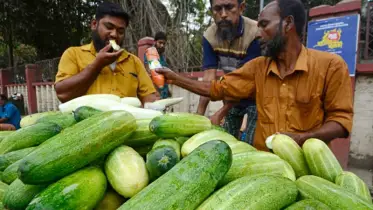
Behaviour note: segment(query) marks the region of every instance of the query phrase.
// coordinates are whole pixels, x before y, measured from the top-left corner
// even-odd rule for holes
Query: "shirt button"
[[[114,77],[115,76],[118,74],[114,73]]]

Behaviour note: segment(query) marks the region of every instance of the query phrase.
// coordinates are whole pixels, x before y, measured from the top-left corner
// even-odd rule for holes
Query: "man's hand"
[[[221,122],[225,115],[221,113],[217,112],[215,114],[210,117],[210,120],[213,125],[218,125],[218,127],[221,123]]]
[[[114,62],[120,57],[123,51],[123,49],[118,50],[120,51],[113,52],[109,52],[110,48],[111,50],[111,45],[109,44],[104,47],[104,48],[100,50],[96,56],[96,61],[95,59],[96,64],[102,68],[113,63]]]
[[[299,146],[302,146],[306,140],[310,138],[310,135],[307,133],[303,133],[299,134],[293,133],[283,132],[285,133],[280,133],[286,135],[290,137],[296,142],[297,142]]]
[[[160,74],[164,75],[166,81],[167,80],[175,80],[178,76],[178,74],[168,68],[159,68],[161,69],[156,69],[156,72]]]

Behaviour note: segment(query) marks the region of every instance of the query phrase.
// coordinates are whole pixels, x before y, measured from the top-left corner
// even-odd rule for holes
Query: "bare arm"
[[[197,114],[204,115],[205,113],[210,100],[208,97],[201,96],[199,102],[197,110]],[[203,80],[205,82],[210,82],[216,78],[216,69],[208,69],[210,70],[205,70]]]
[[[213,116],[212,115],[210,119],[212,123],[216,125],[220,125],[220,123],[224,117],[228,114],[229,110],[233,107],[235,103],[231,102],[228,102],[224,104],[222,108],[220,108]]]
[[[9,120],[8,119],[8,118],[1,118],[0,121],[0,123],[4,123]]]
[[[143,105],[148,102],[152,102],[156,101],[157,98],[155,93],[151,93],[153,94],[150,94],[144,97],[140,98],[141,101]]]
[[[174,84],[180,87],[190,91],[196,94],[203,96],[210,97],[211,82],[199,81],[194,80],[184,77],[180,76],[177,74],[171,71],[172,72],[167,72],[166,78],[172,81],[172,84]],[[164,74],[164,70],[163,70],[160,72]],[[172,76],[169,75],[172,74]]]

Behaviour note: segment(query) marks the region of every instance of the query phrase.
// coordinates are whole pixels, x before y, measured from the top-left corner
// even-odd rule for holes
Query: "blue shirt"
[[[5,123],[11,124],[15,126],[18,130],[20,127],[21,116],[19,111],[17,107],[13,104],[11,102],[7,102],[2,108],[1,106],[1,118],[8,118],[8,119]]]

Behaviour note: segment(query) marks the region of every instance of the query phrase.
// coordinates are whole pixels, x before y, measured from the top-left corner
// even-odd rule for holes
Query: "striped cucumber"
[[[157,147],[153,149],[147,154],[146,159],[146,166],[149,173],[150,180],[154,180],[164,174],[175,166],[180,160],[174,148],[170,146],[164,145]]]
[[[168,146],[172,147],[175,151],[179,160],[180,160],[181,155],[180,152],[181,150],[180,145],[176,140],[170,139],[163,139],[156,141],[153,146],[153,150],[154,149],[157,147],[164,146]]]
[[[76,122],[72,113],[58,113],[60,114],[52,115],[48,115],[41,118],[36,121],[36,123],[54,123],[58,125],[63,129],[64,129],[73,125],[77,123]]]
[[[224,185],[239,178],[246,176],[253,175],[275,175],[282,176],[294,181],[295,179],[295,174],[293,170],[289,164],[285,161],[278,157],[278,156],[268,152],[260,151],[252,151],[250,152],[242,153],[233,155],[232,165],[229,171],[221,181],[218,185]]]
[[[7,184],[0,181],[0,201],[2,201],[5,193],[7,192],[9,185],[7,185]]]
[[[80,122],[71,127],[65,129],[64,131],[45,142],[34,151],[24,158],[22,160],[19,167],[19,178],[26,184],[41,184],[53,182],[87,165],[93,161],[107,154],[120,145],[124,144],[136,129],[136,125],[135,118],[127,112],[123,111],[108,111],[94,116]]]
[[[286,161],[291,165],[294,170],[296,177],[299,177],[310,174],[308,166],[306,160],[304,156],[304,153],[300,146],[291,138],[289,136],[281,134],[277,134],[273,137],[272,144],[273,152],[281,158]]]
[[[155,117],[150,123],[149,127],[151,132],[152,132],[161,138],[172,138],[184,136],[191,136],[200,132],[211,129],[211,122],[207,117],[199,115],[187,113],[170,113]]]
[[[65,210],[71,209],[82,210],[90,210],[94,208],[102,199],[106,191],[107,183],[106,178],[103,172],[99,168],[95,167],[87,167],[65,177],[53,184],[52,184],[39,194],[31,201],[26,210],[58,209]]]
[[[369,203],[364,199],[333,183],[320,177],[312,175],[307,175],[299,178],[296,182],[299,191],[302,198],[309,199],[314,199],[319,201],[327,205],[332,209],[345,210],[364,210],[373,209],[373,205]]]
[[[20,162],[21,164],[22,159],[21,159],[8,166],[3,172],[2,177],[2,181],[8,184],[10,184],[15,180],[18,178],[18,173],[17,173],[19,168]]]
[[[155,141],[156,141],[160,138],[157,136],[149,130],[149,126],[151,119],[144,119],[142,120],[136,120],[137,128],[135,132],[131,135],[126,142],[126,145],[132,147],[136,147],[149,145],[153,145]]]
[[[365,199],[370,203],[372,203],[372,198],[368,187],[363,180],[353,173],[351,172],[345,171],[336,177],[335,183],[340,186],[353,193],[360,196],[364,199]]]
[[[86,106],[82,106],[73,111],[73,115],[76,122],[79,122],[83,120],[93,116],[102,112],[102,111],[99,110],[92,107]]]
[[[36,147],[30,147],[24,149],[18,150],[1,155],[0,156],[0,169],[1,171],[5,170],[8,166],[21,159],[36,149]]]
[[[316,175],[332,182],[334,182],[336,177],[343,171],[341,166],[336,158],[332,152],[329,148],[322,140],[314,139],[308,139],[303,145],[303,149],[306,160],[312,175]]]
[[[317,200],[311,199],[307,199],[296,202],[283,210],[332,210],[332,209],[323,203]]]
[[[235,209],[266,210],[279,210],[295,202],[298,194],[297,188],[294,182],[286,178],[268,175],[257,175],[255,176],[247,176],[236,180],[228,184],[214,193],[197,208],[197,210],[231,210]]]
[[[223,177],[230,167],[232,159],[231,155],[231,151],[228,145],[222,141],[211,141],[202,145],[181,161],[165,174],[153,182],[121,206],[118,210],[148,210],[152,209],[163,210],[193,210],[214,191],[217,184]]]

